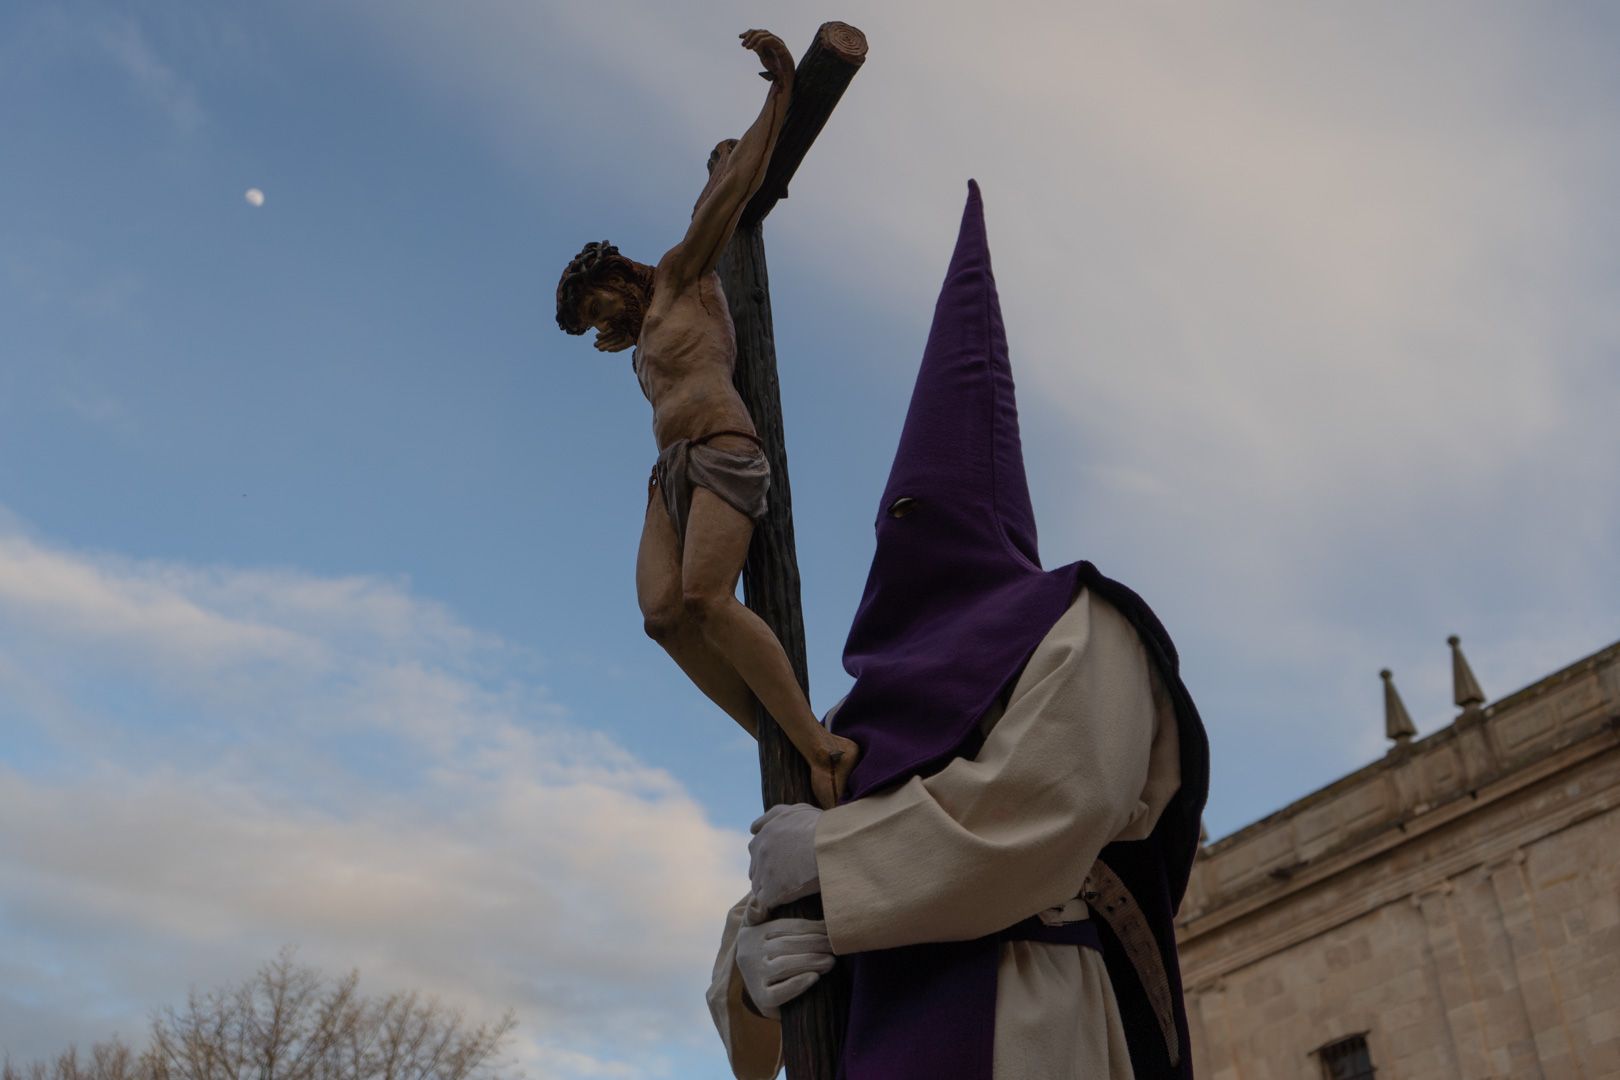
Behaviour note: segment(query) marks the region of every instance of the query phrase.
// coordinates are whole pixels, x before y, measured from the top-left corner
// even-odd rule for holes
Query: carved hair
[[[584,299],[591,289],[601,286],[618,287],[632,302],[631,306],[639,310],[644,293],[651,286],[649,269],[622,255],[616,247],[605,241],[589,242],[570,262],[561,276],[556,293],[556,316],[559,327],[570,335],[582,335],[591,325],[583,321],[581,309]]]

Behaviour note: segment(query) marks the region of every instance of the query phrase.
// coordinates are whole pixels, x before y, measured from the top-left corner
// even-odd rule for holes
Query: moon
[[[254,207],[260,207],[264,205],[265,201],[265,196],[261,189],[254,187],[246,190],[244,194],[244,198],[247,203]]]

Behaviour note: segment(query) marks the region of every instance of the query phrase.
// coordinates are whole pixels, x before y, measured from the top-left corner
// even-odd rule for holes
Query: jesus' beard
[[[618,314],[609,324],[609,329],[613,334],[622,336],[629,341],[638,342],[645,318],[647,301],[640,290],[626,287],[621,289],[622,308]]]

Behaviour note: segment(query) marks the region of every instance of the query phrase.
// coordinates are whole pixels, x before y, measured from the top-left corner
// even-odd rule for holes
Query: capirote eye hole
[[[887,513],[893,518],[899,519],[904,517],[916,509],[920,504],[916,499],[909,497],[899,497],[888,508]]]

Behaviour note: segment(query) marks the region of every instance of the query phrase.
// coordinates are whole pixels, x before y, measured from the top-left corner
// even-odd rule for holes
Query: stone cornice
[[[1375,776],[1456,739],[1462,729],[1451,723],[1319,789],[1205,846],[1201,858],[1215,858],[1266,831],[1278,823]],[[1482,715],[1486,722],[1502,714],[1518,710],[1558,691],[1583,676],[1620,665],[1620,642],[1616,642],[1485,707]]]
[[[1394,849],[1429,835],[1517,792],[1521,792],[1620,749],[1620,730],[1611,727],[1481,792],[1479,800],[1460,810],[1447,807],[1431,812],[1418,828],[1410,828],[1339,856],[1291,879],[1280,889],[1227,906],[1190,921],[1177,932],[1187,986],[1196,989],[1260,959],[1307,940],[1383,906],[1435,890],[1449,891],[1449,880],[1473,868],[1522,858],[1521,850],[1541,838],[1595,816],[1620,809],[1620,784],[1610,783],[1576,795],[1561,791],[1538,812],[1498,826],[1484,839],[1447,851],[1437,844],[1435,856],[1343,893],[1344,899],[1319,912],[1305,912],[1299,904],[1277,905]],[[1220,930],[1249,919],[1251,929],[1236,947],[1222,948]],[[1558,791],[1556,783],[1547,783],[1549,790]]]
[[[1287,922],[1302,893],[1431,835],[1520,792],[1620,746],[1620,643],[1614,644],[1486,707],[1466,723],[1455,723],[1410,744],[1208,847],[1199,856],[1177,926],[1182,947],[1197,953],[1199,940],[1262,913]],[[1263,936],[1275,949],[1294,936],[1280,927]],[[1425,865],[1450,874],[1456,857],[1446,856]],[[1408,892],[1435,878],[1420,873],[1401,886]],[[1370,897],[1356,913],[1389,901]],[[1527,825],[1517,822],[1511,832],[1519,836]],[[1472,846],[1468,858],[1487,858]],[[1329,916],[1311,917],[1312,926]]]

